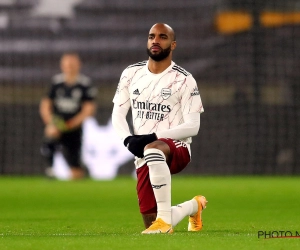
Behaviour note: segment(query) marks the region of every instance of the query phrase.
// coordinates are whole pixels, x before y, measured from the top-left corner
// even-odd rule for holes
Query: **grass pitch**
[[[142,220],[138,210],[135,188],[136,182],[129,177],[120,177],[113,181],[97,181],[89,180],[65,182],[47,180],[41,177],[0,177],[0,249],[26,250],[71,249],[77,250],[110,249],[174,250],[193,249],[273,249],[300,249],[300,238],[270,238],[258,237],[258,232],[289,231],[294,235],[300,232],[300,202],[299,189],[300,177],[206,177],[174,176],[172,182],[173,187],[172,196],[172,203],[176,204],[189,199],[198,194],[204,194],[209,202],[203,213],[204,227],[201,232],[187,232],[187,217],[175,227],[173,235],[140,235],[143,228]]]

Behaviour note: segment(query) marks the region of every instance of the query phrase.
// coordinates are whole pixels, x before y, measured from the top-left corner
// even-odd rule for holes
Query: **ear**
[[[172,51],[175,50],[176,46],[176,41],[172,41],[171,45],[171,49]]]

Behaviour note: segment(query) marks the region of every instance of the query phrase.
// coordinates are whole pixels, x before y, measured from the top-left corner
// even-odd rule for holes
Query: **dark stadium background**
[[[127,65],[146,59],[146,42],[149,29],[154,23],[165,22],[174,28],[177,36],[177,48],[174,54],[174,61],[194,75],[198,83],[205,110],[201,117],[201,128],[199,134],[193,139],[192,150],[192,163],[183,173],[190,174],[300,174],[299,146],[300,136],[299,130],[300,124],[300,0],[238,0],[169,0],[151,1],[129,0],[78,0],[74,2],[70,15],[38,13],[37,8],[43,0],[0,0],[0,174],[37,175],[42,174],[44,164],[39,153],[43,128],[38,113],[39,102],[49,83],[51,76],[59,71],[58,64],[59,58],[64,51],[78,51],[83,61],[83,72],[91,77],[99,90],[97,119],[100,124],[104,124],[109,120],[112,108],[112,100],[121,72]],[[127,174],[126,169],[132,167],[132,163],[128,163],[121,172]]]

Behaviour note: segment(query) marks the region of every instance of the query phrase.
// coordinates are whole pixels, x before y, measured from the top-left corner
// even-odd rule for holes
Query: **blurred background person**
[[[84,177],[85,173],[81,163],[82,129],[82,124],[86,118],[94,115],[96,110],[95,99],[97,93],[96,89],[92,85],[90,79],[86,76],[80,73],[81,65],[81,61],[79,55],[73,52],[68,52],[62,55],[60,62],[60,66],[62,73],[58,74],[53,77],[49,92],[40,102],[40,115],[45,125],[44,134],[44,141],[41,150],[41,154],[47,159],[47,167],[45,172],[48,177],[55,177],[53,171],[53,161],[55,152],[59,149],[62,153],[71,170],[71,179],[79,179]]]

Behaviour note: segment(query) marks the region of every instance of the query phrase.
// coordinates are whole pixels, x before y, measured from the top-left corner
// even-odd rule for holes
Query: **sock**
[[[177,205],[178,206],[172,206],[171,210],[172,214],[172,226],[175,227],[183,218],[187,216],[191,216],[198,212],[198,204],[196,200],[194,199],[191,200],[187,201]]]
[[[172,221],[171,216],[171,176],[169,168],[166,162],[165,155],[161,150],[155,149],[148,149],[144,151],[145,159],[149,169],[149,176],[152,186],[157,205],[157,218],[160,218],[166,222],[166,223],[171,224]]]

